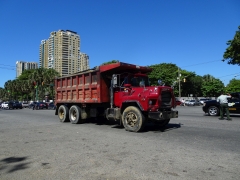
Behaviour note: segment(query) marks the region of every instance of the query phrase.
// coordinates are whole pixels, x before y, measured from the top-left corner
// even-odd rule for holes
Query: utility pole
[[[38,84],[35,85],[36,93],[36,101],[38,101]]]
[[[179,98],[181,98],[181,82],[180,78],[181,76],[180,71],[178,66],[178,77],[179,91]]]

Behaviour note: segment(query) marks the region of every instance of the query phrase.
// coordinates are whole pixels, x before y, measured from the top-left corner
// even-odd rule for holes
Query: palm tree
[[[33,72],[32,77],[31,79],[35,82],[37,86],[36,91],[36,99],[39,100],[38,96],[39,97],[43,98],[43,87],[41,85],[45,78],[44,79],[46,69],[42,68],[38,68],[40,69],[37,69]]]
[[[54,83],[55,77],[57,77],[61,75],[54,69],[48,69],[45,71],[44,78],[44,84],[46,89],[49,93],[53,100],[54,92]]]
[[[29,95],[31,91],[31,89],[29,87],[29,80],[22,80],[22,91],[24,94],[26,98],[25,99],[27,99],[28,102],[29,99]],[[24,101],[24,97],[23,99]]]
[[[7,97],[8,95],[8,100],[12,99],[11,98],[11,96],[12,92],[11,92],[13,88],[12,89],[13,85],[12,80],[7,80],[9,81],[5,82],[4,87],[6,90],[8,94]]]
[[[5,89],[1,87],[0,88],[0,101],[6,101],[7,99],[7,93]]]

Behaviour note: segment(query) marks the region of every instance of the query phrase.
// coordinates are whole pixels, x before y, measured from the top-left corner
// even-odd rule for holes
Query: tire
[[[63,105],[61,105],[58,110],[58,115],[60,122],[69,122],[69,108],[67,106]]]
[[[157,121],[155,122],[158,126],[163,127],[164,127],[169,123],[170,119],[168,119],[161,121]]]
[[[128,106],[124,111],[122,115],[122,121],[124,128],[128,131],[135,132],[139,132],[144,129],[145,123],[145,118],[142,113],[139,109],[139,108],[132,106]]]
[[[85,122],[85,119],[82,119],[81,114],[82,113],[80,107],[76,105],[74,105],[70,108],[69,113],[69,119],[72,124],[80,124]]]
[[[216,116],[219,115],[219,108],[215,106],[210,106],[208,109],[208,115],[212,116]]]

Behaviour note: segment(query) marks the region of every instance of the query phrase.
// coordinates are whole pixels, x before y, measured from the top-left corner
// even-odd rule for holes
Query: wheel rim
[[[71,115],[71,120],[75,121],[77,118],[77,114],[76,110],[72,110]]]
[[[65,115],[65,114],[63,110],[64,109],[60,109],[59,114],[60,119],[63,119]]]
[[[128,126],[133,127],[137,125],[138,123],[138,118],[136,114],[131,112],[129,112],[126,117],[125,120],[126,118],[126,122]]]
[[[217,113],[217,109],[213,107],[209,109],[209,114],[212,115],[216,115]]]

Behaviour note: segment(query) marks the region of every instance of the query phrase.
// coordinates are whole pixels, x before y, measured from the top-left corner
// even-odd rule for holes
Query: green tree
[[[119,60],[113,60],[100,64],[103,65],[111,64],[119,62]]]
[[[12,96],[13,88],[14,90],[14,85],[12,81],[13,80],[7,80],[9,81],[5,82],[4,87],[7,93],[7,99],[10,100],[11,100]]]
[[[225,88],[223,82],[221,80],[217,79],[212,76],[208,74],[209,75],[204,75],[203,78],[203,82],[202,87],[201,89],[204,97],[215,97],[219,96],[224,89]]]
[[[0,87],[0,101],[7,101],[8,97],[8,96],[7,92],[4,88]]]
[[[57,77],[61,75],[54,69],[46,69],[44,72],[44,82],[42,83],[44,91],[46,95],[50,95],[51,98],[54,99],[54,83],[55,77]]]
[[[20,80],[29,80],[30,79],[32,75],[35,70],[36,69],[31,69],[27,70],[24,70],[21,75],[16,79]]]
[[[43,92],[42,82],[44,82],[44,77],[46,69],[42,68],[38,68],[37,70],[36,68],[32,74],[32,81],[36,83],[36,89],[35,87],[36,91],[35,91],[36,93],[35,95],[36,99],[37,100],[43,100],[44,93]]]
[[[194,97],[201,96],[202,96],[202,92],[201,89],[203,82],[203,78],[201,76],[197,75],[196,74],[192,72],[188,72],[188,75],[185,76],[185,82],[181,83],[182,87],[182,93],[181,91],[182,96],[188,97],[191,93]]]
[[[224,51],[223,59],[224,57],[223,61],[228,61],[228,64],[233,64],[233,65],[235,64],[240,65],[240,25],[238,28],[238,32],[237,30],[234,37],[232,40],[227,41],[227,44],[228,46],[225,52]]]
[[[235,79],[231,79],[233,80],[230,80],[229,84],[227,85],[225,91],[230,93],[233,92],[240,92],[240,80]]]
[[[175,64],[169,63],[162,63],[160,64],[151,65],[148,67],[152,68],[152,72],[149,73],[149,78],[152,86],[153,85],[158,85],[158,80],[161,80],[164,84],[168,86],[172,86],[175,81],[177,81],[178,73],[178,68]]]
[[[31,99],[29,99],[31,96],[33,100],[35,96],[35,94],[34,83],[33,85],[34,80],[32,80],[33,73],[37,70],[35,69],[31,69],[29,70],[24,70],[22,73],[17,79],[21,81],[23,86],[21,87],[22,91],[22,100],[30,101],[29,100]]]

